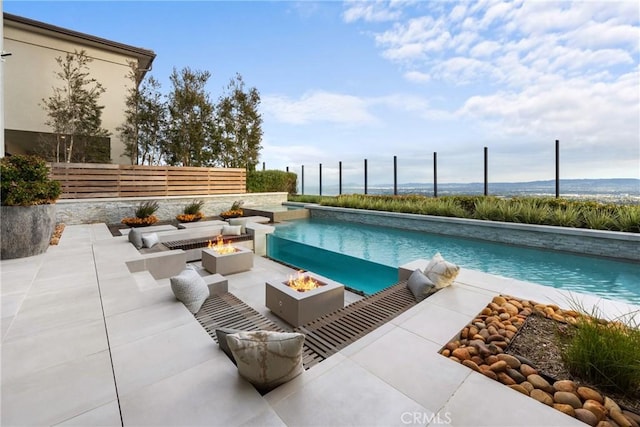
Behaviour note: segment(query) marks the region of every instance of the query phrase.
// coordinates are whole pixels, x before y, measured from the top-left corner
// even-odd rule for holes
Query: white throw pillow
[[[227,235],[227,236],[231,235],[235,235],[240,236],[241,234],[241,228],[243,228],[239,225],[223,225],[222,230],[222,235]]]
[[[238,367],[239,374],[255,386],[260,392],[265,393],[299,375],[304,370],[302,362],[302,350],[305,338],[303,334],[266,331],[253,331],[249,332],[241,332],[227,335],[227,341]]]
[[[420,302],[436,291],[435,285],[420,269],[416,269],[409,278],[407,282],[407,286],[411,291],[416,299],[417,302]]]
[[[460,267],[445,260],[438,251],[433,257],[425,269],[424,273],[433,283],[437,289],[441,289],[452,284],[459,272]]]
[[[200,309],[204,302],[210,295],[209,289],[202,277],[194,270],[187,269],[182,271],[179,275],[170,278],[171,288],[176,298],[184,304],[188,308],[191,313],[197,313]]]
[[[143,246],[142,236],[142,232],[137,228],[131,228],[128,235],[128,239],[136,248],[137,249],[141,249]]]
[[[229,218],[228,221],[229,225],[234,226],[240,225],[241,227],[241,232],[242,234],[246,233],[246,219],[242,218]]]
[[[157,234],[155,233],[150,233],[142,235],[142,239],[143,247],[147,248],[151,248],[158,243],[159,243],[159,239]]]

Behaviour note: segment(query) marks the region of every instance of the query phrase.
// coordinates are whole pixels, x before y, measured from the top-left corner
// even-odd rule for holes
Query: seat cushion
[[[136,248],[137,249],[141,249],[143,246],[142,233],[140,229],[136,228],[131,228],[128,235],[128,239]]]
[[[420,302],[437,290],[434,284],[420,269],[416,269],[410,276],[407,282],[407,286],[413,294],[417,302]]]
[[[455,264],[449,262],[444,259],[438,251],[433,257],[425,269],[424,273],[433,283],[437,289],[441,289],[450,285],[451,285],[457,276],[460,268]]]
[[[159,243],[159,239],[157,233],[148,233],[142,235],[142,239],[143,247],[146,248],[151,248],[157,244]]]
[[[238,236],[240,236],[242,231],[242,226],[240,225],[223,225],[222,229],[221,231],[222,235],[229,236],[233,235]]]
[[[266,331],[253,331],[251,332],[243,332],[227,335],[227,342],[237,363],[239,374],[256,387],[261,393],[265,393],[299,375],[304,370],[302,362],[302,350],[305,337],[299,333],[289,333]]]
[[[236,333],[243,332],[243,331],[239,329],[229,328],[217,328],[215,331],[216,336],[220,348],[229,358],[234,364],[237,364],[234,357],[232,352],[228,344],[227,337],[228,335]]]
[[[200,309],[205,300],[210,296],[209,289],[202,277],[195,271],[190,269],[189,269],[185,269],[178,275],[170,278],[171,288],[176,298],[184,304],[191,313],[197,313]]]

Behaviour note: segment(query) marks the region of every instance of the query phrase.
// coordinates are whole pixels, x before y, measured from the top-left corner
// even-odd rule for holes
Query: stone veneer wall
[[[141,202],[152,200],[159,201],[159,210],[155,213],[159,220],[173,220],[178,214],[182,213],[184,206],[194,200],[204,200],[205,204],[202,210],[205,216],[214,216],[229,209],[234,202],[240,200],[244,201],[244,207],[272,206],[281,204],[287,201],[287,192],[274,192],[272,193],[250,193],[223,195],[182,196],[154,197],[109,198],[91,199],[68,199],[58,200],[56,204],[56,222],[70,225],[75,224],[100,223],[117,224],[125,217],[131,217],[135,215],[135,210]]]
[[[640,258],[640,234],[619,232],[512,223],[398,213],[309,205],[304,205],[309,209],[312,218],[321,218],[415,230],[444,235],[471,238],[521,246],[556,250],[581,254],[598,256],[638,262]]]

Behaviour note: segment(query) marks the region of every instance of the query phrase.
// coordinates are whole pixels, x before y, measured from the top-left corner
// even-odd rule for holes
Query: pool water
[[[461,267],[573,291],[594,294],[611,299],[616,299],[640,305],[640,264],[546,250],[528,248],[476,240],[430,234],[422,232],[320,219],[303,219],[277,225],[275,233],[268,238],[268,255],[272,258],[326,276],[369,295],[397,282],[397,267],[419,258],[430,258],[437,252]]]

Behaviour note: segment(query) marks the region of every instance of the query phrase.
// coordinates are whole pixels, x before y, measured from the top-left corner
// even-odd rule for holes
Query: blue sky
[[[637,1],[520,1],[432,2],[407,0],[348,2],[239,2],[205,1],[194,2],[150,1],[128,2],[3,1],[4,11],[155,51],[157,55],[152,72],[168,93],[170,70],[187,66],[212,72],[207,90],[215,101],[236,71],[261,92],[264,136],[261,157],[268,169],[289,169],[298,173],[304,164],[307,183],[317,179],[319,163],[323,164],[323,184],[337,183],[338,160],[343,162],[343,183],[362,183],[363,159],[368,159],[370,184],[392,182],[393,155],[398,156],[399,182],[433,182],[432,152],[438,152],[438,182],[479,182],[483,180],[483,147],[489,147],[489,180],[494,182],[554,179],[554,140],[561,140],[561,178],[640,178],[640,7]]]

